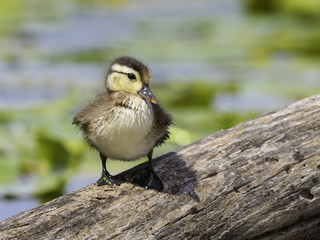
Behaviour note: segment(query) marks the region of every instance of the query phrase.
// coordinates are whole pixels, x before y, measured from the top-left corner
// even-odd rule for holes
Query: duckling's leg
[[[147,188],[149,189],[151,188],[156,190],[160,192],[163,190],[163,185],[160,179],[156,174],[153,168],[152,163],[152,159],[153,149],[149,152],[148,156],[149,170],[149,176]]]
[[[100,151],[100,156],[102,164],[102,174],[101,178],[97,181],[98,186],[108,185],[111,186],[114,184],[118,186],[123,182],[123,180],[115,178],[116,177],[111,176],[108,172],[106,168],[106,163],[107,157],[105,157]]]

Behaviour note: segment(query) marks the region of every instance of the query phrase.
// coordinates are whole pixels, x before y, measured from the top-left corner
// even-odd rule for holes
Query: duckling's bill
[[[143,84],[141,89],[138,93],[141,97],[155,104],[157,104],[157,101],[151,90],[147,85]]]

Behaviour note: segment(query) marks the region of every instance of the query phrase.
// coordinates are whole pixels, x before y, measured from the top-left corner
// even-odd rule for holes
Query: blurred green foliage
[[[307,27],[301,25],[301,29],[298,31],[295,29],[287,29],[285,32],[281,30],[276,30],[266,37],[263,42],[261,47],[264,47],[265,51],[272,53],[286,53],[297,54],[303,57],[320,58],[320,32],[318,31],[319,27],[316,25],[312,25]]]
[[[67,62],[71,61],[72,62],[77,62],[81,63],[86,62],[107,62],[111,59],[114,54],[113,48],[95,48],[91,49],[81,50],[73,53],[71,52],[64,54],[57,55],[52,57],[51,60],[57,62]]]
[[[36,152],[38,153],[39,159],[42,159],[47,162],[49,169],[53,169],[51,170],[55,172],[57,171],[61,171],[68,168],[68,167],[72,167],[72,156],[68,149],[66,147],[61,140],[50,135],[44,130],[41,130],[36,133],[35,139],[36,141]]]
[[[12,26],[17,24],[21,19],[21,16],[23,12],[23,8],[20,1],[16,0],[2,0],[4,1],[0,1],[0,23],[1,21],[0,28],[0,36],[11,33],[13,29],[12,30]]]
[[[45,104],[45,106],[37,106],[30,109],[1,111],[0,118],[0,131],[1,135],[0,142],[0,183],[8,183],[17,181],[19,177],[36,175],[38,179],[37,185],[31,194],[35,194],[39,197],[48,195],[50,193],[57,192],[62,193],[65,185],[67,181],[78,168],[78,166],[85,157],[86,148],[79,136],[75,137],[74,128],[71,124],[71,119],[70,112],[73,108],[75,99],[73,92],[71,94],[59,100]]]
[[[246,8],[250,13],[259,14],[282,14],[290,16],[302,18],[302,19],[317,18],[319,19],[320,15],[320,2],[317,0],[269,0],[265,1],[257,0],[243,0],[244,4]]]
[[[235,82],[215,83],[211,83],[201,80],[194,79],[193,81],[187,82],[176,81],[172,81],[166,84],[153,85],[153,88],[155,88],[158,94],[163,97],[161,98],[163,103],[170,108],[174,109],[181,108],[205,108],[211,108],[212,102],[217,92],[218,93],[234,93],[239,90],[239,86]]]

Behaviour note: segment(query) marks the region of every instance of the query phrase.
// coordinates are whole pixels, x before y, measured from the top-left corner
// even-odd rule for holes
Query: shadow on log
[[[19,214],[0,222],[0,239],[211,239],[320,239],[320,94],[298,102],[277,111],[266,114],[238,125],[230,129],[216,133],[175,151],[159,157],[155,160],[155,169],[163,181],[165,189],[162,193],[151,190],[146,190],[128,183],[112,188],[107,186],[99,187],[93,184],[61,197],[35,208]]]

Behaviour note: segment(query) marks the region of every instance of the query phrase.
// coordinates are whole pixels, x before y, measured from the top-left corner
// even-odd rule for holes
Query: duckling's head
[[[148,68],[140,61],[128,56],[124,56],[116,59],[111,65],[107,76],[106,83],[106,87],[108,91],[122,91],[136,95],[137,95],[155,104],[157,103],[157,101],[149,87],[151,76]]]

